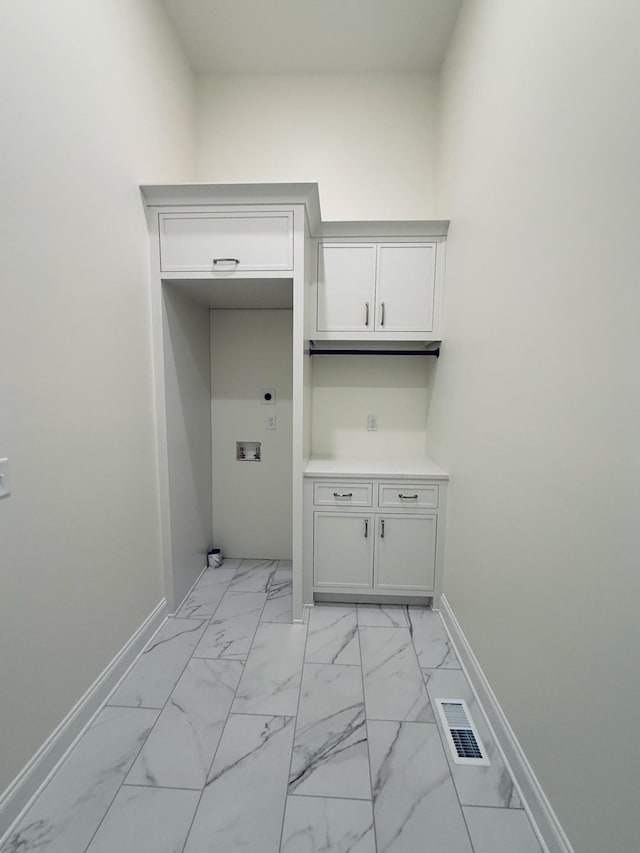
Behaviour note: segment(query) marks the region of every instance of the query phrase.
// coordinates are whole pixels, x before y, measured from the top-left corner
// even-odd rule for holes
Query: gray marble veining
[[[281,849],[281,853],[360,853],[376,853],[371,802],[315,797],[288,796],[287,802]]]
[[[305,610],[312,624],[290,624],[292,574],[290,561],[226,560],[224,568],[205,572],[176,617],[168,619],[111,699],[11,835],[0,845],[0,853],[199,853],[238,850],[272,853],[468,853],[517,853],[541,853],[540,846],[470,688],[449,645],[438,615],[422,608],[391,605],[320,605]],[[455,766],[434,725],[429,697],[466,699],[492,763],[489,767]],[[194,816],[203,783],[203,798]],[[205,621],[215,608],[212,625]]]
[[[316,663],[324,663],[360,665],[360,654],[355,605],[341,604],[335,605],[318,604],[311,609],[305,661]]]
[[[307,626],[302,624],[261,623],[258,627],[249,656],[248,656],[232,709],[233,713],[295,716],[297,710]]]
[[[285,805],[287,780],[295,722],[291,717],[250,715],[232,715],[226,726],[185,847],[185,853],[207,853],[211,851],[232,851],[241,850],[245,853],[278,853]]]
[[[176,617],[193,618],[202,618],[207,619],[212,616],[223,597],[228,586],[235,574],[235,570],[231,568],[208,568],[204,572],[177,612]]]
[[[473,853],[464,820],[436,726],[428,723],[369,721],[368,725],[373,797],[378,853],[464,853]]]
[[[408,628],[380,628],[365,627],[359,628],[362,658],[367,719],[432,722],[434,718],[422,675],[415,655]]]
[[[261,621],[266,622],[292,622],[292,571],[289,569],[282,569],[278,568],[273,577],[270,585],[266,603],[261,616]]]
[[[360,667],[340,665],[305,663],[304,667],[289,786],[289,793],[369,799],[371,795],[362,680]]]
[[[524,811],[520,810],[487,808],[464,807],[463,811],[475,853],[496,853],[496,851],[508,851],[508,853],[542,853],[542,849]]]
[[[165,787],[202,789],[229,712],[242,671],[242,662],[233,660],[212,660],[191,658],[186,668],[129,773],[126,783]]]
[[[123,786],[120,790],[87,850],[87,853],[121,853],[181,853],[194,814],[199,801],[200,792]]]
[[[434,612],[427,608],[410,606],[408,610],[408,618],[410,631],[420,666],[428,669],[447,668],[460,669],[460,665],[451,644],[439,613]]]
[[[194,652],[195,657],[217,658],[216,657],[244,660],[248,654],[267,597],[265,593],[234,592],[229,590],[222,600]]]
[[[446,752],[461,804],[473,806],[489,806],[519,809],[522,805],[509,773],[502,760],[471,689],[461,670],[422,670],[431,700],[442,699],[463,699],[467,704],[491,763],[489,766],[455,764],[448,750]],[[441,726],[439,715],[436,716],[437,724]]]
[[[243,559],[240,564],[230,585],[229,589],[238,592],[267,592],[274,574],[277,569],[278,560],[270,560]]]
[[[131,671],[117,690],[109,699],[109,704],[135,707],[162,708],[168,698],[205,629],[206,622],[193,619],[169,618],[147,647]]]
[[[48,853],[83,853],[112,802],[128,770],[159,714],[156,710],[133,708],[116,708],[106,707],[101,712],[15,829],[2,845],[1,853],[27,853],[44,850]]]
[[[357,610],[358,626],[363,627],[408,627],[406,612],[406,607],[402,605],[357,604]]]

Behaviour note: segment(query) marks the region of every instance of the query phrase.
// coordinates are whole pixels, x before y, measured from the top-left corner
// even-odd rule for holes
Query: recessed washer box
[[[261,461],[262,452],[261,449],[261,442],[243,441],[236,441],[236,461]]]

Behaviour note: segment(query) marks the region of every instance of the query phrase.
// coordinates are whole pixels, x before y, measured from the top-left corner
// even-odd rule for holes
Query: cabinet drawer
[[[382,508],[401,508],[405,510],[413,508],[420,509],[433,509],[438,507],[438,485],[379,484],[378,505]]]
[[[278,212],[250,213],[219,213],[159,214],[161,270],[165,272],[189,272],[204,271],[226,273],[241,271],[280,271],[293,269],[293,215],[291,211]]]
[[[372,503],[373,484],[369,483],[314,483],[314,505],[319,506],[344,507],[370,507]]]

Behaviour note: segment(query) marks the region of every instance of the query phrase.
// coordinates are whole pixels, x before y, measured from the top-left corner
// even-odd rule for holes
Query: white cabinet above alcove
[[[317,237],[312,241],[313,297],[308,332],[310,338],[322,341],[437,341],[441,339],[441,314],[444,279],[445,247],[448,222],[350,222],[322,223]]]

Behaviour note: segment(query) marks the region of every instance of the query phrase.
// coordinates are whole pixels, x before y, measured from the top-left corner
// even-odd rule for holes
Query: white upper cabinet
[[[317,246],[316,285],[316,323],[310,334],[322,339],[387,340],[439,340],[438,320],[443,277],[444,243],[415,241],[335,242],[319,241]]]
[[[171,273],[208,272],[228,275],[235,272],[269,272],[293,270],[293,215],[292,211],[236,212],[222,211],[218,212],[160,213],[159,218],[161,271]]]
[[[318,248],[317,329],[321,331],[370,331],[374,330],[376,250],[375,244],[319,244]]]
[[[435,263],[436,253],[435,244],[417,244],[381,244],[377,248],[376,293],[376,308],[375,329],[379,331],[394,332],[433,332],[434,323],[435,275]]]

